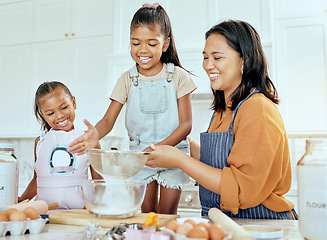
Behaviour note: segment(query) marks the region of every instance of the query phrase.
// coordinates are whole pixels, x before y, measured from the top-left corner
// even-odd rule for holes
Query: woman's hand
[[[71,154],[77,153],[75,154],[80,155],[84,154],[86,149],[96,148],[100,148],[99,139],[99,135],[97,129],[91,124],[86,120],[84,120],[84,122],[88,128],[88,129],[82,136],[78,138],[70,144],[70,149],[69,147],[68,152],[73,153]]]
[[[179,168],[180,164],[182,163],[184,159],[187,159],[187,155],[178,149],[174,147],[166,145],[150,145],[151,149],[146,165],[153,168],[157,167],[164,168]]]

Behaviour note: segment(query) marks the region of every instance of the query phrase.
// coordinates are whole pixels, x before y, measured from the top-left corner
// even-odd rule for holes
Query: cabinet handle
[[[75,36],[75,33],[72,33],[72,36]]]
[[[66,32],[65,37],[68,37],[68,33],[67,34]]]

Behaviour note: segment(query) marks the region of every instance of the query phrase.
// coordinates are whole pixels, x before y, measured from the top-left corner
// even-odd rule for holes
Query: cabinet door
[[[72,9],[72,34],[76,37],[83,37],[104,35],[113,34],[113,0],[73,0]]]
[[[71,91],[75,95],[77,103],[76,118],[76,122],[80,127],[84,127],[83,119],[88,119],[91,123],[96,124],[104,115],[108,107],[110,102],[107,91],[107,58],[110,53],[112,53],[112,37],[96,37],[94,38],[76,39],[71,41],[70,84]]]
[[[326,15],[327,7],[327,0],[312,0],[308,1],[288,0],[274,0],[275,17],[280,19],[281,18],[300,17],[317,16],[322,15]]]
[[[280,108],[285,122],[286,128],[289,133],[327,133],[327,72],[326,74],[327,65],[326,61],[327,57],[327,17],[317,17],[313,18],[280,20],[276,21],[276,57],[278,88],[281,101]]]
[[[29,1],[27,2],[16,3],[14,4],[0,5],[0,45],[2,46],[7,45],[11,45],[25,43],[29,43],[32,38],[32,22],[33,2]]]
[[[30,46],[24,45],[17,47],[4,47],[0,48],[0,84],[1,82],[0,93],[1,98],[0,105],[1,112],[0,125],[0,137],[13,136],[21,136],[27,134],[28,128],[27,115],[31,112],[33,112],[33,108],[29,108],[28,100],[29,101],[33,102],[33,99],[28,99],[28,93],[30,88],[29,81],[29,69]]]
[[[35,0],[34,14],[34,18],[33,41],[35,42],[57,40],[61,40],[67,38],[71,36],[71,0],[46,0],[48,1],[40,0]]]

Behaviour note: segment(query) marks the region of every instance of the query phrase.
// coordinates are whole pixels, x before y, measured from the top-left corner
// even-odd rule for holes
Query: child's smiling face
[[[76,104],[75,98],[68,95],[65,92],[60,86],[56,89],[39,99],[39,104],[40,114],[51,127],[55,130],[70,131],[74,128],[74,124]]]
[[[131,45],[131,54],[136,63],[139,65],[138,70],[142,75],[149,76],[153,76],[157,74],[161,71],[162,67],[162,63],[160,59],[162,55],[168,48],[170,39],[165,39],[158,24],[152,26],[142,25],[135,28],[131,31],[130,41]]]

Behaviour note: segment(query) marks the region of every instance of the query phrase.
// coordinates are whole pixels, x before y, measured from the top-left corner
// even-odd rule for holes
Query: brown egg
[[[202,226],[195,226],[186,236],[189,238],[199,238],[208,240],[209,238],[209,234],[206,228]]]
[[[210,224],[206,222],[201,222],[196,225],[197,226],[201,226],[207,229],[208,230],[210,226]]]
[[[5,214],[9,220],[10,215],[15,211],[17,211],[17,209],[13,208],[8,208],[10,209],[6,210]]]
[[[8,219],[5,213],[6,212],[0,212],[0,222],[7,221],[8,221]]]
[[[177,228],[176,233],[184,235],[186,235],[194,228],[192,224],[188,222],[186,222],[182,224]]]
[[[170,221],[166,224],[165,228],[166,227],[168,229],[173,230],[171,231],[176,232],[177,229],[180,225],[180,223],[176,220],[175,219]]]
[[[24,213],[26,214],[26,217],[31,219],[32,220],[38,219],[40,217],[37,211],[32,207],[28,207],[24,209]]]
[[[220,225],[216,224],[211,224],[208,230],[209,234],[210,240],[221,240],[225,238],[226,234],[224,230]]]
[[[184,221],[184,223],[188,222],[192,224],[194,227],[196,224],[196,222],[192,219],[188,219]]]
[[[12,221],[25,221],[27,220],[26,215],[24,212],[20,211],[17,210],[17,211],[12,212],[10,215],[9,220]]]

